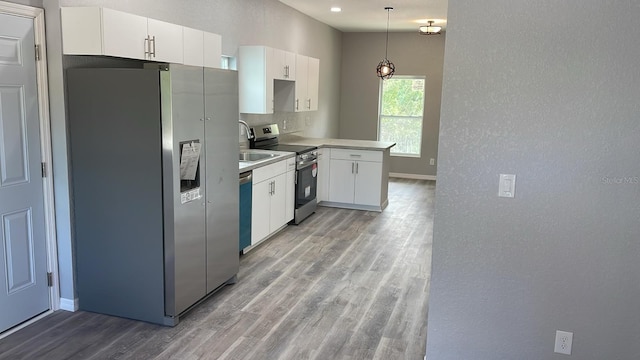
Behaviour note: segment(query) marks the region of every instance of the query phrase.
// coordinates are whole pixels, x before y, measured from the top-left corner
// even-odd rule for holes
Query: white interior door
[[[0,240],[0,332],[12,327],[48,310],[50,302],[47,280],[47,264],[44,211],[43,182],[41,171],[41,157],[35,55],[34,25],[32,19],[0,13]]]

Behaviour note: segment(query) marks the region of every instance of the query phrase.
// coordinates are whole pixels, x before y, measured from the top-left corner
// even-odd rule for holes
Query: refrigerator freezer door
[[[68,69],[66,73],[73,189],[75,238],[76,276],[80,309],[90,311],[158,323],[165,322],[163,227],[161,141],[160,106],[158,72],[135,69]]]

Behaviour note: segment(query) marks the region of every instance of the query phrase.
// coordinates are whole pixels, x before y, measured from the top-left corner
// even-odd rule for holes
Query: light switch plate
[[[515,188],[516,174],[500,174],[499,187],[498,197],[504,197],[513,198],[515,195]]]

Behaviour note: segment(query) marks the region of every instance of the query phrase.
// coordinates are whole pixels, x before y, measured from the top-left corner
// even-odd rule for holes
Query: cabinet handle
[[[356,164],[352,162],[352,175],[354,172],[354,164]]]
[[[147,36],[144,40],[144,46],[145,50],[144,55],[145,53],[145,58],[150,58],[150,36]]]
[[[311,105],[311,99],[306,100],[308,101],[308,107],[307,107],[310,111]]]
[[[299,110],[299,99],[296,99],[296,105],[295,109],[298,110]]]
[[[156,47],[155,36],[152,36],[151,39],[151,41],[153,45],[151,54],[155,59],[156,55]]]
[[[356,163],[356,174],[358,174],[358,169],[359,163]]]
[[[273,181],[272,185],[273,183],[273,195],[275,195],[276,191],[275,181]]]

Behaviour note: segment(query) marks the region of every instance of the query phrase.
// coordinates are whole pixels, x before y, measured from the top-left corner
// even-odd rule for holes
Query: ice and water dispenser
[[[180,142],[180,200],[182,204],[199,199],[203,196],[200,191],[200,162],[201,144],[199,139]]]

